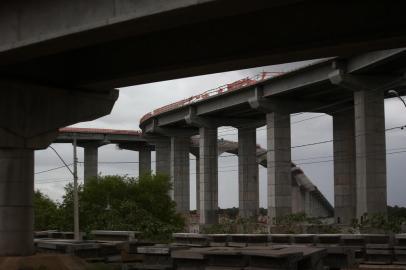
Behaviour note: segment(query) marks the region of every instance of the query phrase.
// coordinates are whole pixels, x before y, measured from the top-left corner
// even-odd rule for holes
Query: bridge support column
[[[199,156],[196,156],[196,212],[199,213],[200,209],[200,160]]]
[[[199,130],[200,137],[199,146],[200,170],[200,224],[204,225],[209,224],[214,224],[218,223],[217,211],[218,207],[218,156],[217,133],[217,128],[200,127]]]
[[[354,109],[350,109],[346,111],[333,113],[333,131],[334,167],[334,208],[335,222],[341,224],[350,225],[353,219],[356,218],[356,192],[355,169],[355,137],[354,130],[355,126],[354,119]]]
[[[274,223],[275,218],[290,214],[292,213],[292,207],[291,166],[291,147],[290,114],[271,112],[266,114],[267,128],[267,164],[268,186],[268,212],[269,224]]]
[[[46,148],[56,139],[58,128],[82,121],[89,121],[110,113],[114,103],[118,96],[117,91],[109,91],[105,93],[96,94],[84,93],[74,90],[55,89],[42,86],[23,84],[18,82],[0,81],[2,92],[0,102],[0,256],[24,256],[33,254],[33,210],[34,150]]]
[[[139,151],[139,176],[145,175],[147,174],[151,174],[151,150],[148,148],[150,147],[140,147]]]
[[[383,91],[364,90],[354,92],[355,124],[355,138],[356,160],[356,202],[357,200],[356,214],[357,218],[361,218],[364,214],[377,213],[386,214],[387,210],[386,160],[385,131],[384,102],[384,98]]]
[[[176,203],[177,212],[184,214],[188,214],[190,210],[190,168],[189,163],[190,141],[190,137],[171,137],[171,151],[170,172],[173,188],[171,192],[171,196]]]
[[[239,175],[239,215],[244,218],[254,217],[258,215],[259,207],[259,194],[258,171],[258,165],[256,161],[256,128],[238,128],[238,153]]]
[[[0,254],[4,256],[11,255],[29,255],[33,253],[33,201],[34,179],[34,150],[30,149],[1,149],[0,152]]]
[[[170,176],[170,158],[171,146],[171,142],[170,138],[166,137],[161,137],[154,140],[156,155],[156,173],[159,174],[164,174]]]
[[[97,178],[98,174],[98,148],[104,144],[97,142],[85,142],[77,145],[84,148],[84,183],[85,183],[89,180],[95,178]]]

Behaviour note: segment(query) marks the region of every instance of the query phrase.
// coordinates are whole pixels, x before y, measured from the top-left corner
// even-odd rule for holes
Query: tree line
[[[121,230],[140,231],[144,237],[153,240],[165,240],[170,238],[172,233],[182,231],[185,225],[184,217],[176,213],[176,206],[169,196],[169,192],[172,187],[167,175],[145,175],[138,178],[118,176],[102,176],[86,181],[86,185],[79,185],[80,227],[81,231],[86,232],[93,230]],[[68,183],[65,187],[65,192],[61,202],[56,202],[37,190],[34,197],[35,230],[50,230],[73,231],[73,185]]]

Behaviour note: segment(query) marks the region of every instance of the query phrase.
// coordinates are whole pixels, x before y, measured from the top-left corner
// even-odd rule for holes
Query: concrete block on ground
[[[192,233],[174,233],[173,236],[175,245],[193,246],[198,247],[205,247],[209,246],[209,240],[208,236],[204,234]]]
[[[395,236],[394,256],[394,264],[402,265],[406,265],[406,234],[399,234]]]
[[[227,234],[208,234],[207,236],[209,240],[209,245],[215,247],[227,246],[227,244],[230,240],[230,236]]]
[[[315,235],[313,234],[294,234],[296,235],[292,235],[292,243],[296,245],[299,244],[310,245],[314,245],[315,243]]]
[[[260,248],[248,250],[248,249],[242,252],[243,255],[250,255],[250,267],[258,267],[270,269],[305,269],[303,270],[312,269],[322,269],[322,258],[326,255],[325,250],[326,249],[320,248],[301,246],[275,246],[271,247],[265,248],[260,249]]]
[[[325,267],[329,267],[332,269],[348,268],[353,267],[357,265],[357,261],[355,259],[355,252],[352,248],[337,246],[331,246],[326,248],[327,256],[323,258],[323,264]]]
[[[233,234],[229,235],[229,241],[228,246],[266,246],[268,241],[268,235],[264,234]]]
[[[357,234],[347,234],[341,236],[341,246],[353,249],[355,257],[355,259],[357,263],[361,263],[364,261],[365,253],[365,239],[363,235]]]
[[[366,244],[388,244],[393,243],[393,237],[387,234],[363,234],[365,241]]]
[[[204,270],[207,264],[206,258],[204,254],[201,251],[206,249],[204,248],[189,248],[191,249],[175,250],[171,253],[171,255],[173,262],[175,268],[181,270],[194,270],[192,269]]]
[[[382,265],[391,264],[393,261],[394,257],[394,253],[392,244],[367,244],[366,247],[365,257],[365,261],[364,262],[368,264],[378,264]]]
[[[341,235],[339,234],[320,234],[316,236],[316,245],[321,247],[328,246],[328,247],[331,246],[335,245],[336,246],[340,245],[341,241]]]
[[[292,242],[292,235],[290,234],[272,234],[268,235],[268,242],[275,244],[291,244]]]
[[[142,233],[135,231],[119,231],[99,230],[94,230],[90,232],[91,237],[95,240],[106,241],[130,241],[135,239]]]

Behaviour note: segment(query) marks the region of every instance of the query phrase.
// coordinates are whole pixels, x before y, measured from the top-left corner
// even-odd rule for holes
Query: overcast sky
[[[128,87],[120,89],[120,95],[111,114],[94,121],[76,124],[75,127],[88,127],[139,130],[139,119],[148,112],[167,104],[243,78],[257,74],[263,71],[270,71],[285,72],[313,62],[311,61],[301,62],[221,73],[180,79]],[[333,205],[333,183],[332,142],[308,147],[292,149],[292,160],[299,165]],[[406,154],[400,151],[406,150],[406,130],[397,129],[386,133],[387,150],[391,152],[400,152],[387,155],[388,195],[388,204],[406,206],[406,181],[403,171],[406,160]],[[63,168],[46,172],[42,172],[62,165],[56,156],[50,149],[36,151],[35,158],[35,186],[53,199],[60,200],[64,192],[64,186],[73,179],[67,169]],[[291,116],[292,130],[292,146],[332,139],[332,120],[330,116],[323,114],[313,114],[307,113],[296,116]],[[219,157],[219,204],[221,208],[238,206],[238,186],[237,157],[223,157]],[[103,162],[120,161],[138,161],[138,152],[117,149],[114,145],[107,145],[99,148],[99,172],[105,175],[114,174],[134,176],[138,176],[138,164],[103,164]],[[385,101],[386,127],[392,127],[406,124],[406,109],[398,99],[390,99]],[[260,183],[260,206],[267,207],[266,169],[260,167],[259,179]],[[63,157],[68,163],[72,163],[72,144],[54,144],[53,146]],[[219,131],[219,138],[237,141],[237,130],[229,127],[221,127]],[[195,209],[195,163],[192,159],[190,164],[191,170],[191,209]],[[257,129],[257,143],[266,148],[266,135],[264,127]],[[79,161],[83,161],[83,148],[78,148]],[[80,182],[83,178],[83,166],[79,165],[79,172]],[[154,169],[154,153],[152,159],[152,168]]]

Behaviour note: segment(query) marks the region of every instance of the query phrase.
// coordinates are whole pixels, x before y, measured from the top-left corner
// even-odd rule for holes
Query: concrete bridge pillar
[[[200,224],[204,225],[207,224],[214,224],[218,223],[217,211],[218,207],[218,151],[217,128],[200,127],[199,130],[200,137],[199,142],[200,174]]]
[[[0,256],[23,256],[30,255],[34,252],[33,241],[33,231],[34,215],[33,211],[34,173],[34,150],[47,148],[56,138],[59,128],[82,121],[89,121],[110,113],[114,103],[118,96],[118,91],[111,91],[95,94],[88,93],[84,94],[80,91],[49,88],[44,86],[23,84],[19,82],[1,81],[2,95],[0,102]]]
[[[305,212],[306,204],[305,200],[306,192],[301,189],[301,187],[296,184],[295,183],[292,187],[292,213],[298,213]]]
[[[384,102],[384,95],[383,91],[365,90],[354,92],[355,126],[356,173],[356,198],[357,202],[356,207],[356,215],[359,219],[366,213],[381,213],[386,214],[387,210],[386,160],[385,131]]]
[[[200,159],[198,155],[196,157],[196,210],[198,214],[200,211]]]
[[[259,193],[258,170],[258,165],[256,161],[256,128],[252,127],[253,128],[238,128],[238,153],[239,175],[239,215],[244,218],[255,217],[258,215],[259,207]]]
[[[156,173],[159,174],[164,174],[170,176],[170,161],[171,145],[171,141],[169,137],[163,137],[162,135],[162,137],[154,139],[155,148],[156,156]]]
[[[190,210],[190,170],[189,161],[190,141],[190,137],[171,137],[170,169],[170,174],[173,187],[171,194],[172,199],[175,201],[176,205],[177,212],[184,214],[188,214]]]
[[[78,144],[79,147],[83,147],[84,149],[84,183],[85,183],[89,180],[95,178],[97,178],[98,174],[98,148],[103,145],[103,143],[97,142],[84,142],[86,143],[82,143]]]
[[[18,148],[16,149],[0,149],[0,255],[4,256],[11,255],[29,255],[33,253],[33,201],[34,179],[34,150],[30,149]]]
[[[268,186],[268,216],[270,224],[274,223],[274,219],[292,213],[292,209],[291,164],[291,146],[290,115],[286,113],[271,112],[266,114],[267,128],[267,164]]]
[[[356,216],[356,191],[355,168],[355,137],[354,130],[355,126],[354,119],[354,111],[352,108],[345,111],[341,111],[333,114],[333,131],[334,167],[334,204],[335,222],[339,224],[344,224],[349,225]]]
[[[139,176],[152,173],[151,172],[151,151],[149,147],[140,147],[138,153],[139,151]]]

